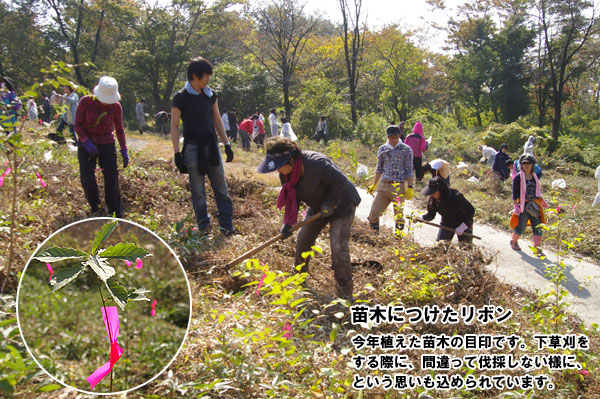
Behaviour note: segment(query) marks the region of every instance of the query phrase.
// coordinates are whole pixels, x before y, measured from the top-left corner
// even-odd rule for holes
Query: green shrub
[[[490,125],[483,139],[486,145],[490,146],[498,150],[502,143],[507,143],[509,152],[518,154],[522,153],[522,148],[531,133],[524,129],[517,123],[514,122],[508,125],[496,124]]]
[[[358,139],[363,144],[375,149],[386,142],[387,138],[385,131],[388,125],[388,122],[383,114],[375,113],[369,113],[371,114],[364,115],[360,117],[352,133],[352,139]]]
[[[352,133],[352,123],[349,118],[350,112],[350,108],[344,99],[344,93],[337,90],[332,82],[328,80],[323,76],[312,79],[306,82],[303,87],[302,92],[297,102],[298,106],[294,113],[291,121],[294,131],[298,137],[313,137],[319,120],[319,116],[325,115],[327,123],[327,135],[329,139],[338,138],[348,138]]]
[[[585,162],[584,157],[582,150],[583,145],[580,139],[569,135],[567,136],[561,136],[559,140],[559,146],[555,154],[555,157],[562,160],[570,162],[576,162],[582,164]]]

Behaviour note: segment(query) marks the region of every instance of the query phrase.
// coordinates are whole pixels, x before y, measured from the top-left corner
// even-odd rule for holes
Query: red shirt
[[[239,130],[243,130],[250,134],[252,134],[253,130],[253,121],[250,119],[244,119],[239,125]]]
[[[111,144],[115,142],[113,131],[116,131],[116,135],[122,150],[127,148],[122,119],[122,108],[119,102],[112,104],[103,104],[92,96],[88,95],[82,98],[77,107],[74,128],[81,142],[85,142],[89,139],[96,144]]]

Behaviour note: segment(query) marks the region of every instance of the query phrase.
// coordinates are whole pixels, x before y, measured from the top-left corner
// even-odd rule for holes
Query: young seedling
[[[113,367],[124,351],[117,344],[119,329],[118,308],[125,310],[126,305],[131,301],[150,301],[145,295],[150,291],[144,288],[134,288],[127,290],[113,278],[117,271],[110,265],[110,261],[136,262],[138,265],[142,265],[142,259],[152,254],[132,243],[120,243],[101,249],[102,245],[116,229],[118,222],[114,221],[104,225],[96,234],[93,241],[91,251],[85,252],[79,249],[64,247],[50,247],[37,254],[33,259],[48,264],[67,260],[76,261],[75,265],[54,271],[50,280],[50,284],[53,292],[57,291],[75,280],[85,272],[91,270],[97,278],[100,297],[102,304],[101,310],[110,343],[110,360],[89,376],[87,380],[93,390],[97,383],[110,373],[110,393],[113,389]],[[111,297],[105,299],[102,290],[102,284]],[[107,300],[112,300],[117,306],[106,306]]]

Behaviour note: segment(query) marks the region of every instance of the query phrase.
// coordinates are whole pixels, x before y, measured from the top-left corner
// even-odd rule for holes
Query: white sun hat
[[[120,100],[120,95],[118,91],[118,85],[117,81],[113,78],[108,76],[104,76],[100,78],[97,86],[93,89],[94,96],[103,103],[110,104],[114,104]]]

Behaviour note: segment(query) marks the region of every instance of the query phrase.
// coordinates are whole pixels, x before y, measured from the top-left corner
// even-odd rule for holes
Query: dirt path
[[[474,227],[474,234],[480,236],[482,240],[474,240],[478,246],[483,247],[494,255],[495,259],[488,267],[501,281],[533,291],[536,289],[543,290],[549,289],[550,281],[545,275],[546,266],[552,263],[557,263],[557,254],[545,248],[546,260],[537,259],[529,247],[533,243],[526,239],[520,240],[521,251],[514,251],[509,247],[510,234],[491,226],[476,223]],[[600,266],[588,260],[581,260],[570,257],[564,260],[567,267],[565,274],[566,278],[562,285],[569,291],[568,299],[573,311],[583,319],[588,326],[594,323],[600,324]],[[414,228],[415,241],[425,246],[434,245],[437,234],[437,228],[422,224]],[[357,218],[366,220],[373,198],[362,189],[358,189],[362,199],[356,214]],[[379,221],[381,225],[393,228],[394,222],[390,206]],[[405,211],[405,216],[414,210],[412,201],[408,201]],[[439,223],[439,216],[433,221]]]

